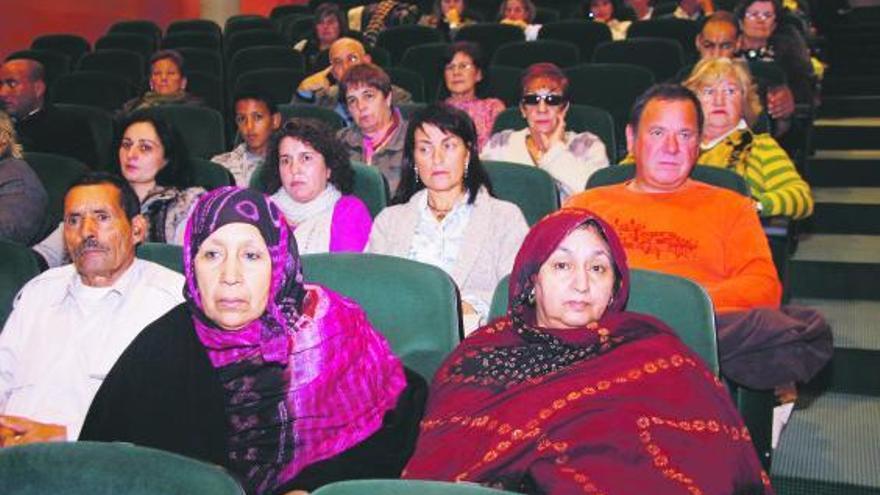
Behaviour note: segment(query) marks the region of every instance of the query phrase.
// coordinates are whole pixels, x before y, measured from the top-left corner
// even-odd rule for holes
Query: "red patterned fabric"
[[[625,256],[613,230],[586,210],[564,209],[537,223],[524,242],[511,277],[510,313],[473,333],[454,351],[435,376],[416,451],[403,475],[409,478],[473,482],[525,493],[568,494],[772,494],[768,476],[762,471],[749,435],[722,384],[660,320],[622,310],[628,294]],[[567,234],[592,218],[603,231],[624,281],[604,317],[582,329],[567,330],[535,328],[534,314],[523,296],[531,290],[532,276]],[[484,356],[499,356],[498,350],[517,350],[541,357],[549,341],[558,342],[558,349],[591,348],[590,354],[562,368],[518,381],[484,371],[497,365]],[[510,366],[529,366],[519,360]]]

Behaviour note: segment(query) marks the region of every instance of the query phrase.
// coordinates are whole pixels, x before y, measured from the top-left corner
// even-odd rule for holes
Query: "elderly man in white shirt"
[[[135,258],[135,246],[143,240],[147,225],[139,210],[138,198],[127,182],[120,177],[104,173],[92,173],[86,175],[70,188],[65,198],[64,239],[74,263],[50,270],[29,281],[16,297],[13,311],[0,334],[0,447],[45,441],[76,440],[91,402],[105,376],[125,349],[144,327],[183,301],[182,290],[184,280],[182,275],[156,264]]]

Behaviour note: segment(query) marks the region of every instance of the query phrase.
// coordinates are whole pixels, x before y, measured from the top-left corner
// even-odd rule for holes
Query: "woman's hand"
[[[565,124],[564,115],[560,114],[557,118],[556,124],[551,132],[545,133],[535,132],[531,133],[535,142],[543,155],[545,153],[557,143],[564,143],[565,129]]]

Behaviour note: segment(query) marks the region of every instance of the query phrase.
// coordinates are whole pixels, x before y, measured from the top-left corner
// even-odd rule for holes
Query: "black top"
[[[75,115],[47,104],[42,109],[17,121],[14,128],[25,151],[52,153],[63,155],[77,159],[93,169],[99,166],[95,142],[90,130],[89,123]]]
[[[181,304],[145,328],[121,356],[103,382],[90,408],[79,439],[98,441],[123,441],[165,450],[230,467],[227,450],[227,429],[224,392],[220,379],[197,336],[186,304]],[[385,414],[382,427],[366,440],[332,458],[309,465],[294,478],[275,490],[278,494],[295,489],[311,491],[327,483],[350,479],[398,477],[413,451],[427,395],[427,385],[422,377],[406,369],[407,386],[400,394],[396,407]]]

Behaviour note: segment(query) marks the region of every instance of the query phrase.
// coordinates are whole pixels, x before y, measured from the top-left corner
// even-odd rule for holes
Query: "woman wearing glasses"
[[[460,290],[465,333],[472,331],[486,322],[494,290],[500,279],[510,272],[517,251],[529,227],[517,205],[492,197],[489,179],[476,150],[476,133],[472,122],[464,112],[442,103],[426,108],[414,116],[407,128],[400,185],[394,200],[395,205],[384,209],[375,219],[367,247],[368,252],[402,257],[436,266],[449,274]]]
[[[809,50],[806,43],[800,33],[790,25],[780,25],[784,10],[779,0],[742,0],[737,6],[735,14],[739,22],[741,30],[739,56],[748,60],[775,61],[786,73],[787,81],[797,103],[812,103],[816,82],[816,75],[811,62]]]
[[[478,139],[478,149],[481,150],[491,135],[491,130],[497,116],[505,109],[505,104],[498,98],[477,98],[478,87],[484,76],[485,62],[478,44],[470,42],[458,42],[451,45],[443,61],[445,86],[449,94],[445,102],[467,113],[473,121],[476,128]]]
[[[769,134],[753,132],[750,127],[756,120],[761,111],[761,103],[747,66],[744,62],[725,58],[708,58],[698,63],[684,85],[698,96],[705,117],[698,163],[731,170],[744,177],[750,188],[751,195],[761,216],[783,215],[798,219],[808,217],[813,211],[813,200],[809,185],[802,179],[788,155]]]
[[[481,159],[512,162],[537,166],[545,170],[554,178],[563,199],[584,189],[588,179],[593,172],[609,164],[604,144],[597,136],[589,132],[577,133],[565,130],[565,117],[569,108],[568,89],[569,80],[558,67],[550,63],[538,63],[529,67],[522,77],[522,95],[520,109],[528,125],[525,129],[502,131],[492,136],[481,153]]]

